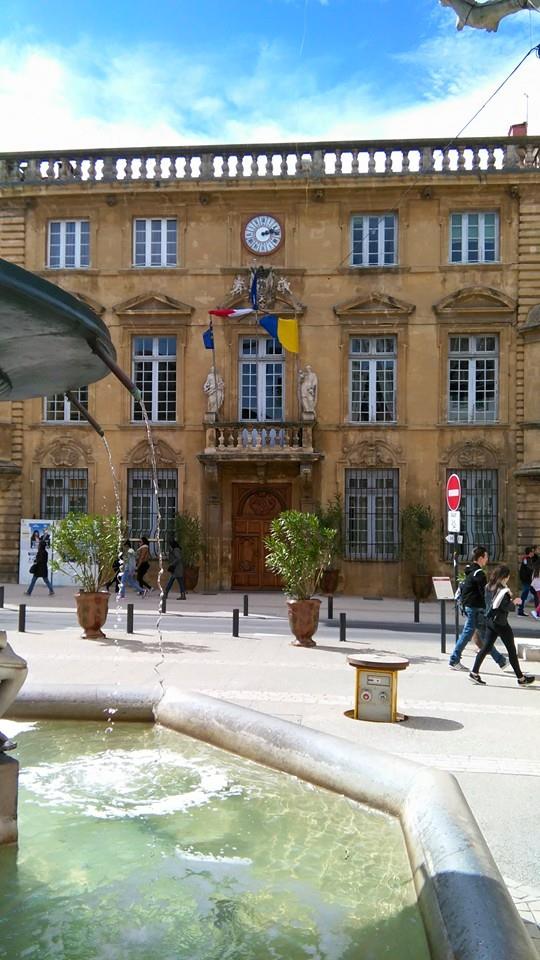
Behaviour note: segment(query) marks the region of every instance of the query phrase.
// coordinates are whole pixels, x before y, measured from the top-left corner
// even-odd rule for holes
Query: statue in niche
[[[310,365],[306,365],[305,369],[300,371],[299,375],[300,381],[300,389],[302,413],[313,415],[315,414],[318,394],[318,379],[316,374]]]
[[[207,397],[207,412],[217,414],[223,405],[224,399],[224,380],[212,365],[208,374],[204,384],[203,389]]]
[[[451,6],[458,16],[457,29],[462,30],[465,26],[484,29],[488,32],[496,32],[502,18],[526,9],[540,11],[540,0],[485,0],[481,3],[476,0],[439,0],[443,6]]]

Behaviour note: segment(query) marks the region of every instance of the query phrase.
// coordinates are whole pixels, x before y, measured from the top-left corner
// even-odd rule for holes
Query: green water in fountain
[[[17,729],[20,763],[19,848],[0,848],[0,957],[4,960],[229,960],[354,960],[426,960],[429,956],[400,827],[396,821],[332,794],[163,729],[139,724],[115,724],[108,734],[103,723],[46,722]]]

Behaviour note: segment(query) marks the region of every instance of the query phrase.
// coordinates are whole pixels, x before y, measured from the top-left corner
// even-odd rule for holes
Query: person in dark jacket
[[[535,546],[527,546],[524,555],[522,558],[519,570],[519,578],[522,590],[521,595],[518,612],[518,616],[528,616],[524,608],[530,592],[533,596],[535,608],[538,606],[538,595],[532,586]]]
[[[31,595],[37,579],[42,578],[49,591],[49,595],[54,595],[53,587],[48,576],[48,553],[45,544],[44,538],[41,538],[34,563],[30,566],[30,572],[32,575],[32,579],[25,594],[27,596]]]
[[[478,545],[473,552],[470,571],[463,582],[461,589],[461,598],[466,618],[462,631],[450,656],[449,665],[454,670],[467,669],[461,662],[461,658],[463,651],[477,629],[482,641],[484,637],[485,627],[484,611],[486,579],[484,568],[488,561],[488,552],[486,547]],[[506,659],[492,644],[491,655],[501,669],[505,667],[507,663]]]
[[[175,538],[170,540],[168,558],[168,569],[170,576],[164,592],[164,598],[166,599],[176,579],[180,590],[180,594],[177,599],[182,600],[186,599],[184,576],[184,566],[182,552],[180,545]]]
[[[483,647],[476,657],[469,677],[472,682],[479,685],[485,685],[485,681],[480,676],[480,668],[487,654],[492,651],[495,640],[499,637],[507,649],[510,662],[516,676],[518,685],[525,686],[533,683],[535,679],[534,675],[524,674],[521,670],[516,650],[513,631],[508,622],[508,613],[515,611],[516,607],[520,602],[520,598],[512,598],[508,583],[510,575],[510,568],[505,565],[499,565],[492,573],[486,587],[486,624],[485,639]]]

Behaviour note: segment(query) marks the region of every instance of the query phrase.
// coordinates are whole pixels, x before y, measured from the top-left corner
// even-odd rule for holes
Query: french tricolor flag
[[[239,318],[255,312],[253,308],[242,308],[240,309],[219,309],[209,310],[208,313],[213,316],[225,318]]]

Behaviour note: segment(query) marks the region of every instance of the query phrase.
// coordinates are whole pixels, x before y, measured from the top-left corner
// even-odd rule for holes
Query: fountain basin
[[[102,687],[65,688],[48,686],[41,689],[25,687],[9,714],[14,718],[69,717],[101,719],[112,706],[118,719],[157,719],[160,724],[319,786],[397,818],[402,829],[431,957],[443,960],[536,960],[536,953],[482,835],[454,777],[446,773],[370,749],[201,694],[168,690],[163,698],[155,689],[118,690]]]
[[[106,326],[97,315],[79,299],[51,283],[10,262],[0,259],[0,401],[25,399],[44,396],[75,389],[101,379],[109,373],[109,368],[92,350],[97,344],[107,357],[114,363],[116,355]]]

